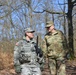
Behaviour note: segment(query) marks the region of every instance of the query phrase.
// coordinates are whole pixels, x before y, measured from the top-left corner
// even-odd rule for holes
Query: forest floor
[[[68,60],[66,64],[67,67],[66,68],[67,75],[76,75],[76,59],[74,60]],[[0,75],[17,75],[15,72],[14,68],[12,66],[11,70],[10,68],[5,68],[7,69],[0,70]],[[50,73],[48,67],[48,63],[47,61],[42,72],[42,75],[50,75]],[[10,65],[14,65],[12,64],[14,63],[10,64]]]
[[[66,71],[67,75],[76,75],[76,59],[74,60],[68,60],[66,63]],[[50,75],[50,71],[49,71],[48,67],[47,63],[48,65],[48,61],[45,65],[44,69],[42,73],[42,75]]]

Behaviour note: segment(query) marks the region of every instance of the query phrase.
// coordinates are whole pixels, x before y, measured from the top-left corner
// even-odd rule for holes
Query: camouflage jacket
[[[14,48],[14,61],[15,69],[18,70],[16,69],[21,70],[16,67],[19,67],[20,69],[20,65],[23,63],[29,63],[27,62],[36,63],[37,61],[37,56],[35,47],[36,43],[34,39],[33,39],[29,41],[28,42],[24,36],[23,40],[21,40],[18,42],[16,44]]]
[[[57,57],[55,58],[60,57],[64,57],[67,52],[68,51],[67,46],[66,40],[62,32],[58,30],[56,30],[56,32],[52,34],[51,33],[47,33],[45,36],[44,43],[43,41],[43,46],[42,51],[43,49],[44,56]]]

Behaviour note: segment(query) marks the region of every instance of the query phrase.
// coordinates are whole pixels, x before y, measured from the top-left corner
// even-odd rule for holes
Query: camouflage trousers
[[[64,61],[62,60],[58,60],[49,58],[48,61],[49,59],[49,67],[51,75],[66,75],[66,66]]]
[[[41,75],[41,71],[39,67],[36,65],[32,64],[28,65],[30,64],[23,64],[22,66],[21,64],[22,70],[21,71],[21,75]]]

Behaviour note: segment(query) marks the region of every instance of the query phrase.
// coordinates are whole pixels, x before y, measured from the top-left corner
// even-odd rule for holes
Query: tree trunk
[[[73,55],[74,53],[73,40],[73,30],[72,17],[72,13],[73,5],[71,1],[72,0],[68,0],[68,11],[67,15],[68,23],[68,40],[69,44],[68,42],[69,47],[72,51]]]

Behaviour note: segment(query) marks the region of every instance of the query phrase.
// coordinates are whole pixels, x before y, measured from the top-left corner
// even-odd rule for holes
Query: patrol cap
[[[33,32],[31,33],[36,32],[30,28],[25,28],[24,30],[25,34],[27,32]]]
[[[54,25],[53,21],[48,21],[46,24],[45,28],[47,28],[53,25]]]

